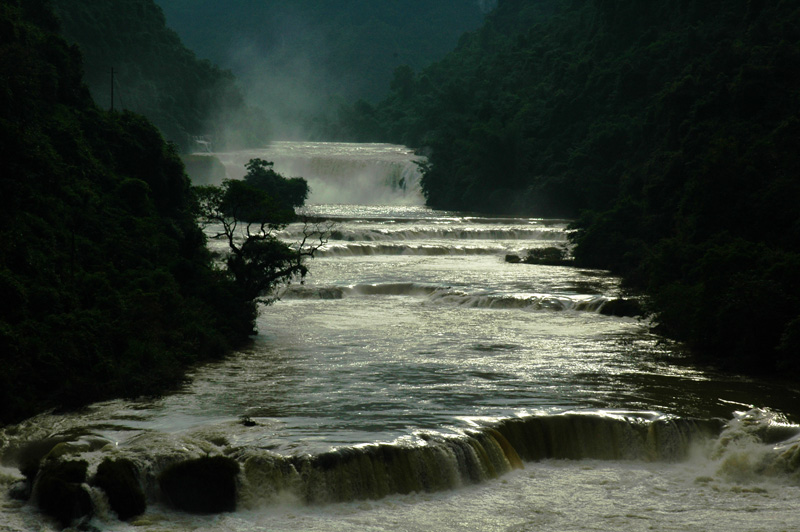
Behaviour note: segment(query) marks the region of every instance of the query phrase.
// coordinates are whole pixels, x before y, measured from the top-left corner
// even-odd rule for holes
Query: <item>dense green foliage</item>
[[[658,2],[631,0],[502,0],[483,28],[462,38],[456,51],[418,74],[403,68],[396,72],[390,97],[376,106],[357,104],[342,118],[342,137],[394,140],[425,149],[431,164],[422,183],[430,205],[434,207],[572,217],[582,213],[577,224],[575,259],[583,265],[611,268],[650,294],[651,309],[664,331],[716,359],[751,371],[800,370],[800,173],[800,11],[797,2],[753,0],[666,0]]]
[[[75,406],[104,398],[158,393],[181,382],[185,368],[192,363],[224,355],[232,345],[244,341],[254,327],[255,303],[242,299],[226,271],[215,268],[196,220],[196,202],[174,147],[164,142],[157,129],[138,114],[98,110],[81,80],[80,51],[54,34],[57,21],[43,1],[0,2],[0,158],[3,162],[0,185],[3,206],[0,223],[0,423],[18,419],[46,408]]]
[[[197,147],[192,140],[193,136],[204,135],[213,138],[215,148],[262,145],[269,133],[263,112],[247,106],[232,74],[217,67],[206,60],[201,61],[183,45],[177,34],[166,26],[164,14],[152,0],[52,0],[67,39],[78,44],[84,57],[85,80],[96,102],[106,108],[111,107],[112,67],[114,71],[114,107],[143,114],[159,128],[165,138],[178,144],[182,150],[193,150]]]
[[[276,134],[286,139],[287,135],[319,134],[325,120],[337,106],[334,102],[364,99],[374,101],[384,97],[394,68],[406,63],[419,68],[441,58],[452,49],[462,32],[478,28],[484,16],[477,0],[290,0],[239,0],[235,2],[221,2],[217,0],[156,0],[164,10],[169,25],[180,34],[185,43],[201,56],[233,70],[247,88],[249,99],[259,105],[276,120]]]
[[[281,241],[275,233],[297,219],[294,209],[304,204],[309,192],[308,183],[302,178],[285,178],[273,170],[273,163],[255,158],[245,165],[248,170],[244,180],[226,180],[219,186],[202,186],[195,189],[198,198],[201,224],[218,231],[212,238],[221,239],[227,244],[228,252],[225,258],[226,270],[242,298],[249,301],[256,300],[266,303],[274,302],[274,290],[278,285],[290,282],[297,277],[303,278],[307,272],[306,259],[313,256],[319,245],[313,245],[308,239],[317,238],[321,246],[327,235],[308,229],[305,238],[294,246]]]
[[[245,166],[248,171],[244,178],[244,182],[248,185],[263,192],[272,198],[279,198],[282,205],[282,211],[286,212],[290,221],[294,216],[295,208],[303,206],[308,196],[310,189],[306,180],[300,177],[286,178],[279,174],[273,169],[274,163],[257,158],[249,161]],[[275,216],[270,211],[267,216]]]

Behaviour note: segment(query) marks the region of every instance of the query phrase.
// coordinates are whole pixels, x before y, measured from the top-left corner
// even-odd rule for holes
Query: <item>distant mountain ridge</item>
[[[0,241],[4,242],[0,255],[0,426],[52,408],[71,408],[104,399],[162,393],[182,384],[187,366],[226,355],[234,346],[242,345],[254,328],[256,305],[242,299],[233,281],[217,267],[195,218],[196,199],[174,146],[164,142],[158,130],[142,116],[128,111],[99,109],[83,83],[80,51],[58,35],[58,21],[45,0],[5,0],[0,5],[0,51],[3,73],[0,83],[0,154],[4,170],[0,175]]]
[[[385,96],[395,67],[406,64],[417,70],[442,57],[453,48],[464,31],[476,29],[483,22],[483,9],[491,7],[494,0],[480,2],[473,0],[395,0],[389,1],[357,0],[241,0],[234,2],[221,2],[213,0],[158,0],[169,24],[198,55],[231,69],[247,88],[247,100],[264,108],[276,123],[277,134],[285,136],[302,136],[310,130],[318,130],[318,121],[327,119],[341,102],[363,99],[374,102]]]
[[[199,135],[211,136],[221,145],[250,146],[264,142],[269,133],[267,121],[260,111],[246,105],[232,73],[205,60],[201,60],[183,44],[177,34],[167,27],[163,11],[151,0],[51,0],[67,40],[78,44],[82,52],[86,83],[98,104],[106,108],[111,107],[112,81],[111,69],[114,68],[114,108],[131,110],[147,116],[160,130],[167,139],[176,143],[184,150],[195,149],[192,138]]]

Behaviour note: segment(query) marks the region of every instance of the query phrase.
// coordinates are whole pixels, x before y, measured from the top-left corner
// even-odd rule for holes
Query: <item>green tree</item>
[[[280,198],[280,206],[287,210],[290,219],[294,213],[293,208],[300,207],[305,203],[310,190],[306,180],[299,177],[285,178],[273,170],[274,163],[257,158],[253,158],[245,166],[248,171],[244,179],[247,184],[264,192],[272,198]],[[272,213],[273,217],[278,213]]]
[[[731,0],[641,2],[624,0],[501,0],[480,30],[463,36],[454,52],[414,76],[410,70],[400,70],[386,99],[368,108],[356,105],[342,110],[342,136],[407,144],[429,155],[421,185],[429,206],[436,208],[574,218],[575,261],[582,266],[610,269],[649,295],[649,308],[660,330],[715,361],[747,372],[800,371],[800,283],[795,272],[800,268],[800,155],[796,147],[800,132],[800,6],[795,2]]]
[[[297,219],[293,209],[303,205],[309,187],[303,178],[286,179],[272,170],[272,163],[253,158],[246,166],[249,171],[244,180],[225,180],[221,186],[195,187],[199,209],[199,221],[210,233],[210,238],[224,240],[229,251],[225,259],[225,270],[237,286],[239,295],[244,301],[256,301],[268,304],[275,300],[275,288],[306,276],[308,270],[306,262],[326,242],[327,232],[305,223],[299,241],[292,244],[280,240],[276,234]]]
[[[64,37],[79,47],[83,56],[84,80],[99,107],[131,110],[145,116],[157,126],[166,139],[177,144],[183,152],[196,150],[195,134],[213,138],[214,149],[219,150],[261,145],[270,134],[269,123],[263,110],[248,105],[232,73],[196,56],[166,24],[164,14],[153,0],[111,0],[100,2],[89,0],[51,0],[58,19],[49,24],[59,24]],[[39,7],[44,0],[27,0],[22,4],[39,19],[45,16],[39,11],[52,13]]]
[[[46,409],[73,408],[100,400],[162,393],[184,382],[186,368],[206,360],[219,358],[246,342],[253,329],[257,305],[241,299],[238,285],[216,266],[201,228],[196,224],[195,198],[177,152],[145,118],[129,111],[109,112],[97,107],[82,82],[81,52],[53,33],[57,25],[46,0],[4,0],[0,7],[0,155],[5,170],[0,175],[0,196],[5,204],[0,216],[0,357],[0,424],[17,421]]]

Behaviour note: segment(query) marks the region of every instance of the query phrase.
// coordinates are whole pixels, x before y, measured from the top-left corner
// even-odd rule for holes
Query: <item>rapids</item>
[[[90,475],[105,457],[125,457],[136,463],[149,505],[146,514],[127,523],[117,520],[102,490],[88,486],[96,512],[87,526],[116,531],[261,530],[698,530],[791,530],[800,528],[800,407],[800,392],[795,385],[728,375],[692,364],[680,348],[651,333],[645,320],[607,316],[599,312],[608,301],[625,295],[616,278],[603,271],[506,263],[503,257],[539,247],[567,245],[567,221],[432,211],[421,205],[418,158],[402,146],[278,142],[263,150],[218,155],[232,178],[242,177],[242,164],[254,156],[273,161],[278,173],[307,176],[313,190],[305,218],[329,230],[329,240],[312,263],[307,281],[285,287],[278,302],[262,309],[253,345],[222,362],[196,368],[184,389],[160,399],[105,402],[71,414],[46,413],[0,431],[0,530],[51,530],[57,526],[36,511],[35,505],[9,496],[22,485],[22,458],[44,445],[52,461],[76,456],[89,461]],[[188,515],[170,508],[157,479],[172,464],[207,455],[228,457],[240,464],[236,512],[207,516]],[[297,241],[304,229],[299,223],[280,233],[288,241]]]

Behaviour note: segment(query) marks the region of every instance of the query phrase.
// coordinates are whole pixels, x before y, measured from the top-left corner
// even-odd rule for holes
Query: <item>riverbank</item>
[[[5,201],[0,227],[3,249],[0,258],[0,423],[13,423],[47,409],[69,409],[110,398],[160,394],[183,383],[187,369],[200,362],[219,359],[249,339],[256,315],[254,302],[243,300],[226,274],[215,268],[203,234],[195,220],[195,200],[177,152],[144,117],[128,112],[107,112],[96,107],[81,79],[81,55],[53,33],[58,27],[53,15],[37,4],[10,2],[0,10],[0,23],[13,30],[0,46],[6,65],[7,88],[0,97],[0,157],[4,163],[0,192]]]
[[[182,390],[158,398],[97,403],[75,412],[38,416],[0,432],[1,482],[19,492],[42,481],[42,473],[20,481],[19,456],[42,458],[40,464],[78,462],[80,476],[63,478],[79,494],[89,483],[95,504],[85,524],[103,530],[184,531],[224,526],[237,532],[261,528],[346,530],[367,522],[372,530],[396,530],[398,514],[414,516],[410,527],[449,528],[440,520],[457,506],[474,523],[495,523],[499,530],[534,521],[545,530],[586,529],[600,521],[625,529],[693,524],[700,530],[743,527],[757,521],[794,527],[797,518],[789,502],[797,492],[798,391],[794,383],[742,377],[695,365],[681,348],[650,332],[647,322],[603,313],[602,308],[621,294],[619,279],[605,271],[563,266],[507,263],[504,256],[567,243],[564,221],[437,211],[401,204],[407,199],[396,189],[398,205],[309,205],[305,212],[316,221],[338,224],[304,284],[292,284],[259,316],[253,344],[220,361],[196,366]],[[144,514],[121,522],[105,476],[113,463],[120,479],[132,477],[145,496]],[[15,505],[8,522],[42,523],[32,503]],[[540,495],[514,503],[516,510],[499,521],[496,512],[510,492]],[[291,242],[304,232],[303,224],[289,225],[281,236]],[[336,146],[326,145],[313,159],[339,153]],[[609,500],[625,507],[631,515],[608,511]],[[224,507],[222,514],[195,514],[198,504],[210,512]],[[575,500],[602,498],[576,509]],[[671,504],[682,505],[684,512],[667,512]],[[541,521],[543,499],[551,506]]]
[[[649,295],[650,309],[665,335],[684,342],[705,359],[747,374],[800,375],[800,287],[796,273],[800,267],[800,156],[795,146],[800,135],[800,75],[800,9],[796,4],[747,1],[688,3],[673,0],[654,3],[545,0],[537,2],[501,1],[480,30],[467,35],[447,58],[418,72],[399,68],[389,96],[377,105],[355,105],[342,125],[341,137],[385,139],[426,150],[430,160],[422,184],[429,205],[440,209],[576,218],[575,257],[579,265],[612,270]]]

